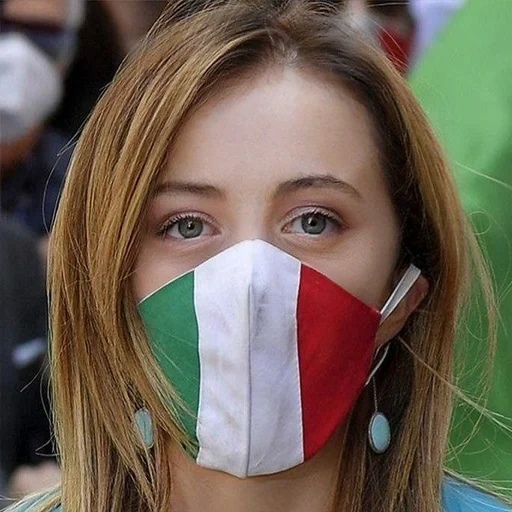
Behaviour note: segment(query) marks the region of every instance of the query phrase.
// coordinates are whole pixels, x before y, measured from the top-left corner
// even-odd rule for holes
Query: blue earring
[[[368,438],[371,449],[378,454],[382,454],[386,452],[390,445],[391,441],[391,431],[389,422],[386,416],[382,413],[378,411],[377,394],[375,381],[373,378],[372,382],[375,410],[370,420],[368,430]]]
[[[141,439],[144,445],[147,449],[151,449],[154,444],[154,429],[152,415],[146,408],[142,408],[137,410],[135,414],[135,428]]]

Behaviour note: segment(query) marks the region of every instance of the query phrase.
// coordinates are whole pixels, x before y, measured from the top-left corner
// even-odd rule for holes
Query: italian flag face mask
[[[182,398],[188,410],[181,413],[182,425],[196,447],[192,455],[198,465],[243,477],[276,473],[296,466],[315,455],[345,421],[369,378],[375,347],[375,336],[380,323],[391,313],[420,275],[413,265],[409,268],[381,312],[362,302],[326,277],[284,252],[261,240],[250,240],[233,246],[200,265],[194,270],[168,283],[145,298],[139,307],[155,357],[170,382]]]

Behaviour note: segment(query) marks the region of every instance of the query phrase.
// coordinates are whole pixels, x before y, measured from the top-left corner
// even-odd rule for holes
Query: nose
[[[263,202],[255,199],[250,200],[238,205],[232,226],[232,231],[229,238],[229,244],[232,245],[248,240],[258,239],[271,243],[273,236],[273,228],[270,221],[268,213]]]

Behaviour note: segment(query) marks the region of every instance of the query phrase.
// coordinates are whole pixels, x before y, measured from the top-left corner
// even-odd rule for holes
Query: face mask
[[[0,34],[4,35],[9,34],[17,34],[23,36],[39,49],[57,65],[59,69],[64,70],[70,65],[75,53],[78,38],[77,36],[78,32],[77,27],[68,22],[62,25],[56,24],[39,24],[36,22],[25,22],[6,18],[2,20],[0,27]]]
[[[17,140],[27,133],[31,128],[43,122],[59,103],[62,93],[62,79],[55,65],[50,58],[26,37],[19,33],[0,34],[0,142],[8,142]]]
[[[321,274],[284,252],[261,240],[252,240],[235,245],[157,290],[143,300],[139,306],[155,356],[163,371],[190,410],[181,414],[182,425],[198,448],[191,454],[199,465],[241,477],[276,473],[299,465],[319,452],[340,425],[345,422],[369,378],[375,347],[375,336],[381,321],[391,313],[418,277],[419,271],[413,267],[406,274],[381,312],[367,305]]]

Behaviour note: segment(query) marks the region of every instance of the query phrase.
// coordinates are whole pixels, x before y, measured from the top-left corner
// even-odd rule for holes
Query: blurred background
[[[137,46],[166,6],[166,0],[0,0],[0,510],[11,500],[59,482],[58,458],[53,447],[47,368],[47,314],[44,278],[48,237],[59,195],[77,136],[94,105],[127,53]],[[345,0],[353,23],[387,55],[396,68],[408,79],[447,151],[465,208],[474,225],[496,281],[499,323],[495,366],[485,366],[486,339],[484,310],[479,291],[475,290],[469,322],[461,327],[457,359],[457,385],[465,397],[456,401],[447,465],[453,470],[496,486],[499,490],[512,496],[512,278],[511,270],[512,202],[512,41],[512,3],[508,0]],[[191,0],[196,9],[202,2]]]
[[[0,510],[16,498],[57,483],[60,475],[51,434],[49,387],[47,371],[47,315],[45,287],[45,274],[47,243],[53,216],[76,138],[100,94],[112,79],[123,58],[139,42],[165,6],[164,1],[68,0],[0,0]]]

